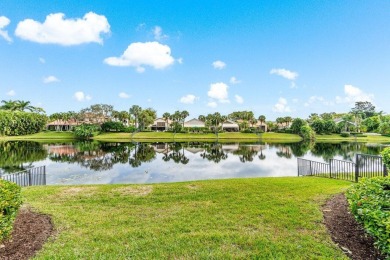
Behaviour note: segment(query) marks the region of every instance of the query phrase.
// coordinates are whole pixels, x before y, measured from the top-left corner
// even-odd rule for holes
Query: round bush
[[[348,132],[343,132],[339,134],[341,135],[339,136],[344,137],[350,137],[350,133]]]

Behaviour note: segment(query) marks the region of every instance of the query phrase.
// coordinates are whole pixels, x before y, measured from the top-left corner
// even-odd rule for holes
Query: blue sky
[[[194,1],[33,1],[1,0],[0,8],[0,100],[14,99],[29,100],[34,105],[43,107],[49,113],[81,109],[97,103],[112,104],[116,110],[126,110],[135,104],[156,109],[159,115],[177,110],[188,110],[191,118],[217,111],[226,114],[240,110],[253,110],[256,116],[263,114],[272,119],[281,116],[306,117],[313,112],[348,112],[356,101],[371,101],[380,110],[390,112],[389,92],[390,83],[390,1]]]

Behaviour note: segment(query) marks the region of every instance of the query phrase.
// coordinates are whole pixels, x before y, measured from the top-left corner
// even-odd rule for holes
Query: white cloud
[[[157,42],[137,42],[129,45],[125,52],[119,57],[110,57],[105,59],[104,62],[109,65],[114,66],[129,66],[136,67],[137,72],[142,73],[146,69],[142,66],[150,66],[156,69],[164,69],[173,64],[175,59],[171,55],[171,50],[169,46],[161,44]]]
[[[270,74],[274,74],[285,78],[289,80],[294,80],[298,77],[298,73],[285,69],[272,69],[270,72]],[[295,85],[294,86],[295,88]]]
[[[218,61],[214,61],[212,64],[212,66],[216,69],[222,70],[223,69],[226,67],[226,63],[222,62],[224,61],[216,60]]]
[[[43,81],[45,84],[56,82],[59,82],[60,80],[54,76],[47,76],[49,77],[45,77],[44,76]]]
[[[177,61],[179,64],[183,64],[183,58],[178,58]]]
[[[184,104],[193,104],[197,98],[195,95],[189,94],[180,98],[180,102]]]
[[[6,95],[9,96],[15,96],[16,94],[17,93],[13,90],[11,90],[7,92]]]
[[[291,108],[289,107],[286,99],[282,97],[280,97],[277,103],[274,105],[273,110],[275,112],[282,113],[291,112]]]
[[[46,62],[46,60],[44,58],[40,57],[39,60],[40,63],[45,64]]]
[[[208,91],[208,95],[209,97],[217,100],[221,103],[227,103],[229,102],[228,97],[228,85],[224,84],[226,83],[218,82],[220,83],[214,83],[210,85],[210,90]]]
[[[121,98],[125,99],[130,98],[130,95],[124,92],[120,92],[118,96]]]
[[[83,18],[69,19],[65,19],[65,14],[59,13],[49,14],[43,23],[38,22],[31,19],[26,19],[18,23],[17,27],[15,31],[15,35],[25,40],[28,40],[34,42],[48,44],[57,44],[67,46],[76,45],[93,42],[101,44],[103,43],[103,39],[101,38],[101,34],[108,33],[110,32],[110,26],[105,16],[96,14],[90,11],[89,13],[85,14]]]
[[[336,96],[336,103],[344,103],[353,104],[356,102],[360,101],[364,101],[373,102],[374,98],[374,95],[372,94],[366,93],[357,87],[355,87],[351,85],[345,85],[344,88],[345,97]]]
[[[239,80],[235,77],[234,76],[230,78],[230,83],[233,84],[237,84],[241,83],[241,80]]]
[[[213,108],[217,107],[217,103],[213,101],[209,102],[208,102],[207,106]]]
[[[235,95],[235,101],[239,104],[241,104],[245,101],[244,100],[241,96],[237,95]]]
[[[153,30],[154,39],[158,41],[160,41],[168,38],[170,36],[163,34],[162,28],[159,26],[155,26]]]
[[[10,21],[7,17],[3,16],[0,16],[0,36],[6,40],[6,41],[10,43],[11,41],[12,43],[12,39],[9,37],[8,32],[8,31],[3,30],[5,27],[9,25]]]
[[[148,98],[150,99],[147,99],[147,102],[150,102],[148,103],[152,102],[152,99]]]
[[[92,99],[93,98],[89,95],[86,95],[84,92],[80,91],[76,92],[75,91],[74,97],[76,100],[81,102],[82,101],[88,101]]]
[[[294,104],[295,102],[295,104],[299,102],[299,99],[295,98],[291,101],[293,101]]]

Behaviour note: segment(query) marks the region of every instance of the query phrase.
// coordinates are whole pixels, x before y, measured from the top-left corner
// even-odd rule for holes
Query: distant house
[[[164,131],[168,130],[169,126],[172,122],[171,120],[167,120],[169,121],[167,122],[162,118],[158,118],[152,123],[154,124],[150,125],[151,130],[158,131]]]
[[[222,125],[222,130],[229,132],[238,132],[239,130],[239,126],[236,122],[229,120],[225,121]]]
[[[257,129],[258,128],[264,132],[267,132],[268,128],[268,126],[265,122],[261,122],[259,121],[254,125]]]
[[[72,120],[56,120],[47,124],[46,127],[47,130],[58,131],[70,131],[76,126],[80,124],[79,122]]]
[[[194,118],[186,122],[184,122],[184,127],[193,128],[201,128],[205,127],[205,123],[204,122]]]

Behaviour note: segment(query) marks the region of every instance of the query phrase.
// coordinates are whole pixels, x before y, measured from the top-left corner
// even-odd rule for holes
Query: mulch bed
[[[33,212],[30,208],[24,207],[20,209],[20,210],[16,218],[10,240],[3,241],[0,245],[0,259],[5,259],[9,260],[18,259],[16,260],[28,259],[35,255],[36,252],[40,250],[46,241],[53,233],[53,225],[49,216]]]
[[[339,194],[328,201],[323,208],[324,220],[326,226],[331,235],[332,239],[344,252],[348,256],[352,259],[360,260],[377,259],[386,259],[373,245],[374,241],[373,238],[366,234],[362,226],[355,220],[354,216],[350,213],[347,200],[343,194]]]

